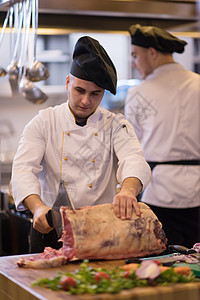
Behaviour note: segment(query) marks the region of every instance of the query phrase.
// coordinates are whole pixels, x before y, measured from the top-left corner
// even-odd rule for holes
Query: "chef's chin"
[[[86,119],[95,112],[91,111],[91,109],[79,109],[75,115],[77,119]]]

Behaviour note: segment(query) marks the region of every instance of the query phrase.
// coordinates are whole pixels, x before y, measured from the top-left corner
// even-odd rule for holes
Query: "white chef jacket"
[[[55,201],[58,191],[60,177],[64,180],[68,192],[76,208],[89,205],[94,205],[106,203],[112,203],[114,195],[116,194],[116,169],[117,171],[117,179],[121,182],[128,177],[136,177],[141,180],[144,189],[149,183],[151,175],[151,171],[145,159],[139,143],[131,124],[120,114],[116,115],[100,107],[89,117],[85,126],[81,127],[76,124],[74,117],[69,108],[67,100],[67,103],[41,110],[37,116],[30,122],[26,126],[21,137],[18,149],[13,162],[11,186],[11,190],[18,210],[24,210],[22,202],[24,198],[31,194],[38,194],[46,205],[51,207]]]
[[[125,103],[125,114],[127,118],[133,126],[137,135],[145,155],[146,161],[160,161],[187,160],[193,159],[200,160],[200,75],[186,70],[179,63],[169,63],[159,67],[137,86],[129,89]],[[200,206],[200,166],[172,165],[157,165],[152,172],[152,180],[143,195],[142,201],[156,206],[172,208],[186,208]]]

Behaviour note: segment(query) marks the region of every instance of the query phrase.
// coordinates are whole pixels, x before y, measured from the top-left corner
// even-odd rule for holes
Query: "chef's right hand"
[[[49,226],[48,222],[46,217],[47,213],[51,208],[45,205],[41,200],[38,194],[32,194],[25,198],[23,202],[24,206],[26,207],[32,212],[33,216],[33,228],[43,234],[46,234],[50,232],[53,228]]]
[[[53,228],[49,226],[46,216],[48,212],[51,208],[47,206],[43,205],[45,206],[38,207],[35,211],[33,218],[33,228],[40,232],[40,233],[45,234],[49,233]]]

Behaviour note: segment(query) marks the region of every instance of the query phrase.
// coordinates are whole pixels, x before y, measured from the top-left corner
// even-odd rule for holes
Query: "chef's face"
[[[104,93],[104,89],[99,87],[94,83],[93,82],[80,79],[70,74],[70,75],[67,76],[66,81],[66,88],[68,92],[69,106],[77,121],[78,120],[83,120],[85,119],[93,113],[94,113],[97,108],[99,105],[103,97]]]
[[[152,54],[155,54],[151,52],[155,49],[151,48],[146,48],[134,45],[132,45],[132,50],[131,54],[132,58],[132,67],[138,70],[143,80],[144,78],[145,80],[146,76],[147,76],[153,72],[152,61],[153,57]]]

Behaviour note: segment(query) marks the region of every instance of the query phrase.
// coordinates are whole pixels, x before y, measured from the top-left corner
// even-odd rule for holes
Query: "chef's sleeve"
[[[42,159],[44,155],[45,147],[45,142],[42,129],[41,122],[38,116],[26,125],[21,136],[18,149],[14,158],[12,169],[11,185],[11,192],[14,199],[17,210],[24,210],[25,208],[22,202],[28,195],[33,194],[41,195],[41,190],[37,175],[41,172],[43,168],[41,164]]]
[[[118,160],[117,180],[121,184],[125,178],[130,177],[134,177],[138,178],[141,182],[143,186],[143,190],[146,188],[150,181],[151,177],[151,170],[149,166],[144,157],[144,155],[137,137],[133,128],[131,124],[121,116],[117,115],[114,122],[115,123],[114,128],[113,136],[114,144],[114,150]]]

